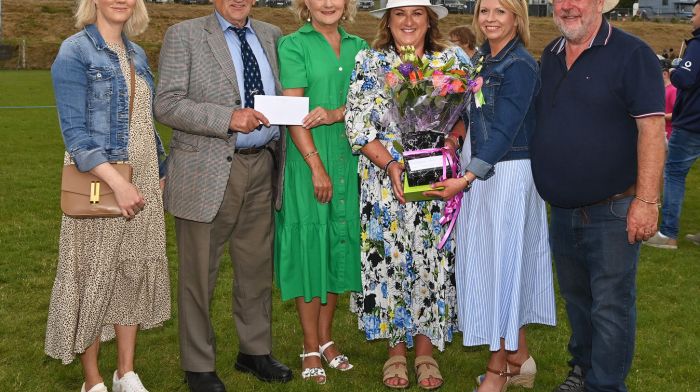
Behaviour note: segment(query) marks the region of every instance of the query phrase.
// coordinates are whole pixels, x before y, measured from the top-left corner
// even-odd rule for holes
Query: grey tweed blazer
[[[211,222],[220,208],[231,169],[231,162],[227,159],[234,154],[237,133],[227,134],[233,110],[242,107],[233,63],[221,28],[215,14],[188,20],[172,26],[167,30],[160,53],[159,68],[159,80],[154,108],[157,120],[173,128],[164,194],[165,209],[179,218],[201,222]],[[281,31],[277,26],[251,19],[251,25],[261,43],[275,76],[277,94],[281,93],[276,48]],[[280,126],[280,140],[272,146],[277,164],[275,173],[271,173],[275,195],[275,208],[280,209],[285,149],[285,128]]]

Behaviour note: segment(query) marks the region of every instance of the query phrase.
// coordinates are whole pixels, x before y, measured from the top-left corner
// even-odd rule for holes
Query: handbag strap
[[[133,63],[133,59],[129,58],[130,74],[130,86],[129,109],[129,127],[130,125],[133,108],[133,104],[135,93],[135,68]]]

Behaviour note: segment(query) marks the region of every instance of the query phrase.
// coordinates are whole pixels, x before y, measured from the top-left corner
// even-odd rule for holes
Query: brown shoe
[[[421,388],[427,390],[433,390],[439,388],[443,385],[443,379],[437,363],[433,357],[428,355],[417,356],[414,365],[416,373],[418,385]],[[435,385],[426,385],[422,384],[422,381],[429,380],[430,378],[439,380],[439,384]]]
[[[409,387],[406,356],[401,355],[396,355],[389,358],[385,363],[383,367],[383,382],[385,386],[394,389],[404,389]],[[406,381],[406,383],[402,385],[393,385],[388,383],[387,380],[394,378]]]

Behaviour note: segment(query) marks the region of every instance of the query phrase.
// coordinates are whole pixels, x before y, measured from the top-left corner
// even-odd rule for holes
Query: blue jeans
[[[662,223],[660,227],[660,232],[670,238],[677,239],[679,231],[679,225],[682,203],[684,198],[686,178],[689,171],[700,155],[700,134],[686,131],[678,128],[674,128],[668,143],[668,154],[664,170],[664,183],[662,213]]]
[[[634,350],[636,322],[636,271],[639,254],[639,242],[632,245],[627,242],[626,217],[632,197],[574,209],[551,208],[550,235],[551,250],[555,261],[561,294],[565,301],[567,313],[572,332],[568,347],[572,357],[570,364],[580,366],[584,372],[586,391],[627,391],[624,381],[630,369]]]

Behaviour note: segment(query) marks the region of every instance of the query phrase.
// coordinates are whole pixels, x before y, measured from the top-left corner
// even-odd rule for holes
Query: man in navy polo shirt
[[[680,222],[681,206],[684,198],[686,178],[689,171],[695,162],[700,156],[700,1],[695,1],[691,23],[694,37],[687,41],[687,48],[677,67],[672,70],[670,78],[672,83],[677,89],[677,98],[673,109],[672,122],[672,131],[668,146],[668,158],[665,165],[662,217],[662,222],[659,233],[644,243],[651,246],[669,249],[676,249]],[[686,238],[700,246],[700,233],[695,234],[687,234]]]
[[[554,391],[627,391],[624,381],[630,369],[634,350],[636,315],[635,302],[636,292],[635,279],[640,241],[650,238],[656,231],[658,215],[657,203],[665,150],[664,121],[664,88],[657,58],[653,51],[639,39],[613,27],[601,15],[616,6],[617,0],[553,0],[555,23],[563,34],[544,49],[541,61],[542,86],[537,103],[537,125],[531,141],[531,161],[535,183],[542,197],[551,204],[550,243],[556,265],[561,294],[564,299],[572,332],[568,347],[572,356],[569,377]]]

